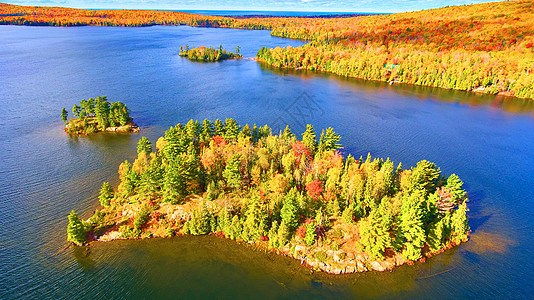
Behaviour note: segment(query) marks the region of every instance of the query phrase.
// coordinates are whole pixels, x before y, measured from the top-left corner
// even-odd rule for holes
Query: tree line
[[[270,29],[273,36],[303,40],[311,42],[299,48],[262,49],[258,54],[258,58],[278,67],[300,68],[330,72],[338,75],[398,83],[405,83],[444,88],[530,98],[534,98],[534,76],[532,63],[534,59],[534,40],[532,12],[534,5],[531,1],[505,1],[463,6],[455,6],[407,13],[339,18],[300,18],[294,17],[280,18],[270,17],[238,18],[207,16],[167,11],[101,10],[97,11],[62,8],[35,7],[0,4],[0,24],[67,26],[81,26],[85,25],[114,26],[187,25],[193,26],[253,29]]]

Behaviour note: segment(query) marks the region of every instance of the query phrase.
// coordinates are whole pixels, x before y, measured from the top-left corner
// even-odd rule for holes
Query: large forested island
[[[213,234],[240,241],[297,258],[304,264],[331,273],[347,273],[389,269],[407,262],[421,260],[466,241],[469,234],[466,211],[467,196],[461,180],[454,174],[445,177],[433,163],[422,161],[410,169],[405,169],[389,160],[367,157],[344,157],[339,153],[341,137],[331,128],[322,131],[318,137],[312,125],[308,125],[300,140],[288,128],[274,136],[269,127],[241,126],[232,118],[225,121],[189,121],[185,126],[180,124],[172,127],[153,145],[145,136],[138,141],[138,158],[132,163],[125,161],[119,167],[120,182],[116,190],[106,181],[102,186],[99,198],[102,208],[86,221],[80,219],[74,211],[69,215],[68,240],[80,245],[93,240],[106,241],[117,239],[164,237],[187,234],[196,235]]]
[[[185,47],[180,47],[181,51],[179,55],[193,61],[212,62],[220,61],[228,59],[241,58],[243,57],[239,53],[240,50],[238,45],[235,53],[229,52],[225,49],[222,48],[222,44],[218,49],[211,47],[206,48],[206,47],[190,48],[186,45]]]
[[[403,83],[529,98],[534,98],[534,38],[532,13],[534,6],[533,1],[505,1],[463,6],[457,6],[406,13],[338,18],[259,17],[237,18],[198,15],[171,11],[127,10],[88,10],[52,7],[17,6],[0,3],[0,24],[71,26],[128,26],[181,25],[251,29],[270,29],[273,36],[305,40],[310,42],[300,47],[291,47],[271,49],[263,48],[258,53],[258,59],[272,65],[280,67],[325,71],[345,76],[396,83]]]
[[[119,101],[115,102],[109,102],[106,96],[98,96],[99,97],[80,100],[80,104],[75,104],[72,109],[72,113],[75,118],[68,119],[68,112],[64,107],[61,111],[61,116],[62,120],[65,124],[65,131],[70,134],[89,134],[103,131],[114,132],[139,132],[139,127],[133,121],[129,114],[131,112],[126,105]]]

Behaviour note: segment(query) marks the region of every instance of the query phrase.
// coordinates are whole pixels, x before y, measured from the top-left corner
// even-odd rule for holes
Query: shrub
[[[327,260],[328,256],[324,251],[319,251],[314,253],[314,257],[319,261],[321,262],[325,262]]]

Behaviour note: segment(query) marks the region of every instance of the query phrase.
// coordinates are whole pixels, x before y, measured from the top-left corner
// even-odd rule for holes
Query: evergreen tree
[[[69,221],[67,229],[67,233],[68,235],[67,240],[73,242],[74,244],[81,245],[85,242],[89,229],[89,225],[82,221],[74,211],[72,211],[68,217]]]
[[[114,196],[113,192],[113,188],[109,184],[108,182],[104,182],[101,188],[99,198],[99,202],[100,202],[102,206],[107,207],[110,205],[110,201],[113,197]]]
[[[320,137],[319,147],[318,147],[320,152],[327,151],[335,150],[341,148],[341,144],[339,142],[341,138],[341,136],[340,135],[335,133],[332,127],[328,127],[330,128],[327,128],[326,132],[323,130]]]
[[[63,122],[66,123],[67,121],[68,113],[64,107],[61,112],[61,117]]]
[[[140,209],[135,215],[133,223],[134,225],[134,230],[139,231],[143,225],[147,223],[149,221],[151,212],[149,208],[147,206],[143,205]]]
[[[285,246],[289,241],[291,238],[291,231],[289,226],[283,221],[282,221],[279,228],[278,229],[278,233],[277,237],[278,245],[281,247]]]
[[[211,214],[207,208],[205,202],[203,202],[199,210],[193,211],[192,217],[190,220],[189,231],[194,235],[204,235],[210,233],[211,229],[211,225],[210,222],[212,218]]]
[[[418,197],[420,197],[422,193],[416,193],[403,198],[403,201],[401,209],[401,222],[399,228],[402,240],[405,247],[402,253],[403,258],[409,260],[418,260],[421,256],[421,250],[424,245],[426,236],[422,220],[423,219],[422,210],[420,206]]]
[[[384,257],[384,252],[387,247],[391,247],[391,238],[389,234],[389,227],[387,223],[381,221],[381,216],[374,210],[367,218],[360,221],[359,226],[360,242],[364,248],[364,251],[370,255],[373,260],[378,258],[383,259]]]
[[[327,204],[327,211],[328,215],[334,217],[338,217],[340,214],[341,209],[340,208],[340,204],[338,199],[337,197],[332,200],[330,200]]]
[[[214,134],[214,129],[213,124],[210,120],[204,119],[202,123],[202,134],[201,134],[204,141],[208,141]]]
[[[298,225],[300,215],[299,214],[299,209],[297,201],[298,193],[297,189],[293,187],[284,199],[283,206],[281,210],[280,215],[282,219],[282,224],[288,227],[288,231],[293,231]]]
[[[217,216],[217,231],[222,232],[229,236],[230,233],[230,229],[231,223],[232,221],[228,212],[225,208],[221,208]]]
[[[147,154],[150,154],[152,151],[152,146],[150,141],[146,137],[142,137],[138,142],[137,147],[137,152],[138,154],[143,152]]]
[[[241,234],[243,229],[241,221],[237,214],[233,216],[230,228],[230,238],[233,239],[237,239],[241,237]]]
[[[463,183],[460,179],[456,174],[451,174],[447,180],[447,183],[445,187],[449,189],[449,191],[453,197],[453,202],[457,202],[463,199],[466,195],[467,194],[463,188]]]
[[[219,119],[216,119],[214,122],[214,127],[215,135],[223,136],[225,132],[224,125]]]
[[[268,234],[269,242],[270,247],[274,248],[278,248],[279,247],[278,236],[278,227],[279,229],[278,222],[274,220]]]
[[[284,130],[282,135],[282,139],[285,141],[289,141],[295,136],[291,131],[288,125],[287,124]]]
[[[81,108],[76,104],[75,103],[72,109],[72,112],[74,117],[78,117],[80,113]]]
[[[227,140],[231,140],[236,139],[239,133],[240,129],[236,121],[235,120],[230,118],[225,120],[224,133],[224,138]]]
[[[185,171],[185,163],[182,157],[179,156],[174,159],[170,160],[168,166],[167,164],[165,175],[163,180],[164,184],[163,193],[164,191],[164,201],[176,204],[182,201],[182,200],[186,195],[187,188],[187,184],[186,179],[184,175]]]
[[[312,125],[308,124],[307,125],[305,132],[301,135],[303,136],[302,141],[302,143],[309,149],[312,154],[312,156],[315,152],[317,144],[315,131]]]
[[[428,229],[428,242],[430,249],[435,251],[440,249],[442,247],[445,237],[445,232],[446,234],[444,221],[445,220],[441,219],[431,224]]]
[[[467,213],[466,215],[467,210],[466,203],[464,202],[452,213],[451,220],[451,229],[454,235],[455,242],[466,241],[469,233],[469,228],[467,220]]]
[[[242,182],[240,170],[241,164],[240,154],[234,154],[227,163],[225,168],[223,172],[223,176],[225,179],[228,187],[235,189],[239,188],[241,186]]]
[[[424,190],[428,193],[432,193],[435,189],[440,177],[440,171],[438,167],[437,170],[435,164],[424,160],[419,162],[418,162],[416,167],[412,169],[412,173],[409,179],[409,183],[407,192],[411,192]]]
[[[253,134],[252,133],[250,126],[247,124],[244,125],[239,134],[240,137],[249,137]]]
[[[256,194],[254,194],[249,203],[247,209],[245,216],[245,220],[243,224],[243,232],[242,237],[244,240],[251,241],[257,240],[261,235],[263,230],[260,230],[261,211],[260,210],[258,201],[260,197]]]
[[[304,241],[307,246],[310,246],[314,244],[316,239],[316,226],[314,222],[309,222],[306,226],[306,232],[305,236]]]

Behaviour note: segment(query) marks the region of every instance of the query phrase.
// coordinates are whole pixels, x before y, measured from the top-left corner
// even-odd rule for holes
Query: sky
[[[389,13],[413,11],[440,7],[489,2],[492,0],[384,0],[380,1],[360,0],[0,0],[0,2],[19,5],[38,6],[56,6],[78,8],[93,8],[97,9],[101,8],[120,9],[160,9],[183,10],[244,10],[285,11],[348,12],[380,12]]]

